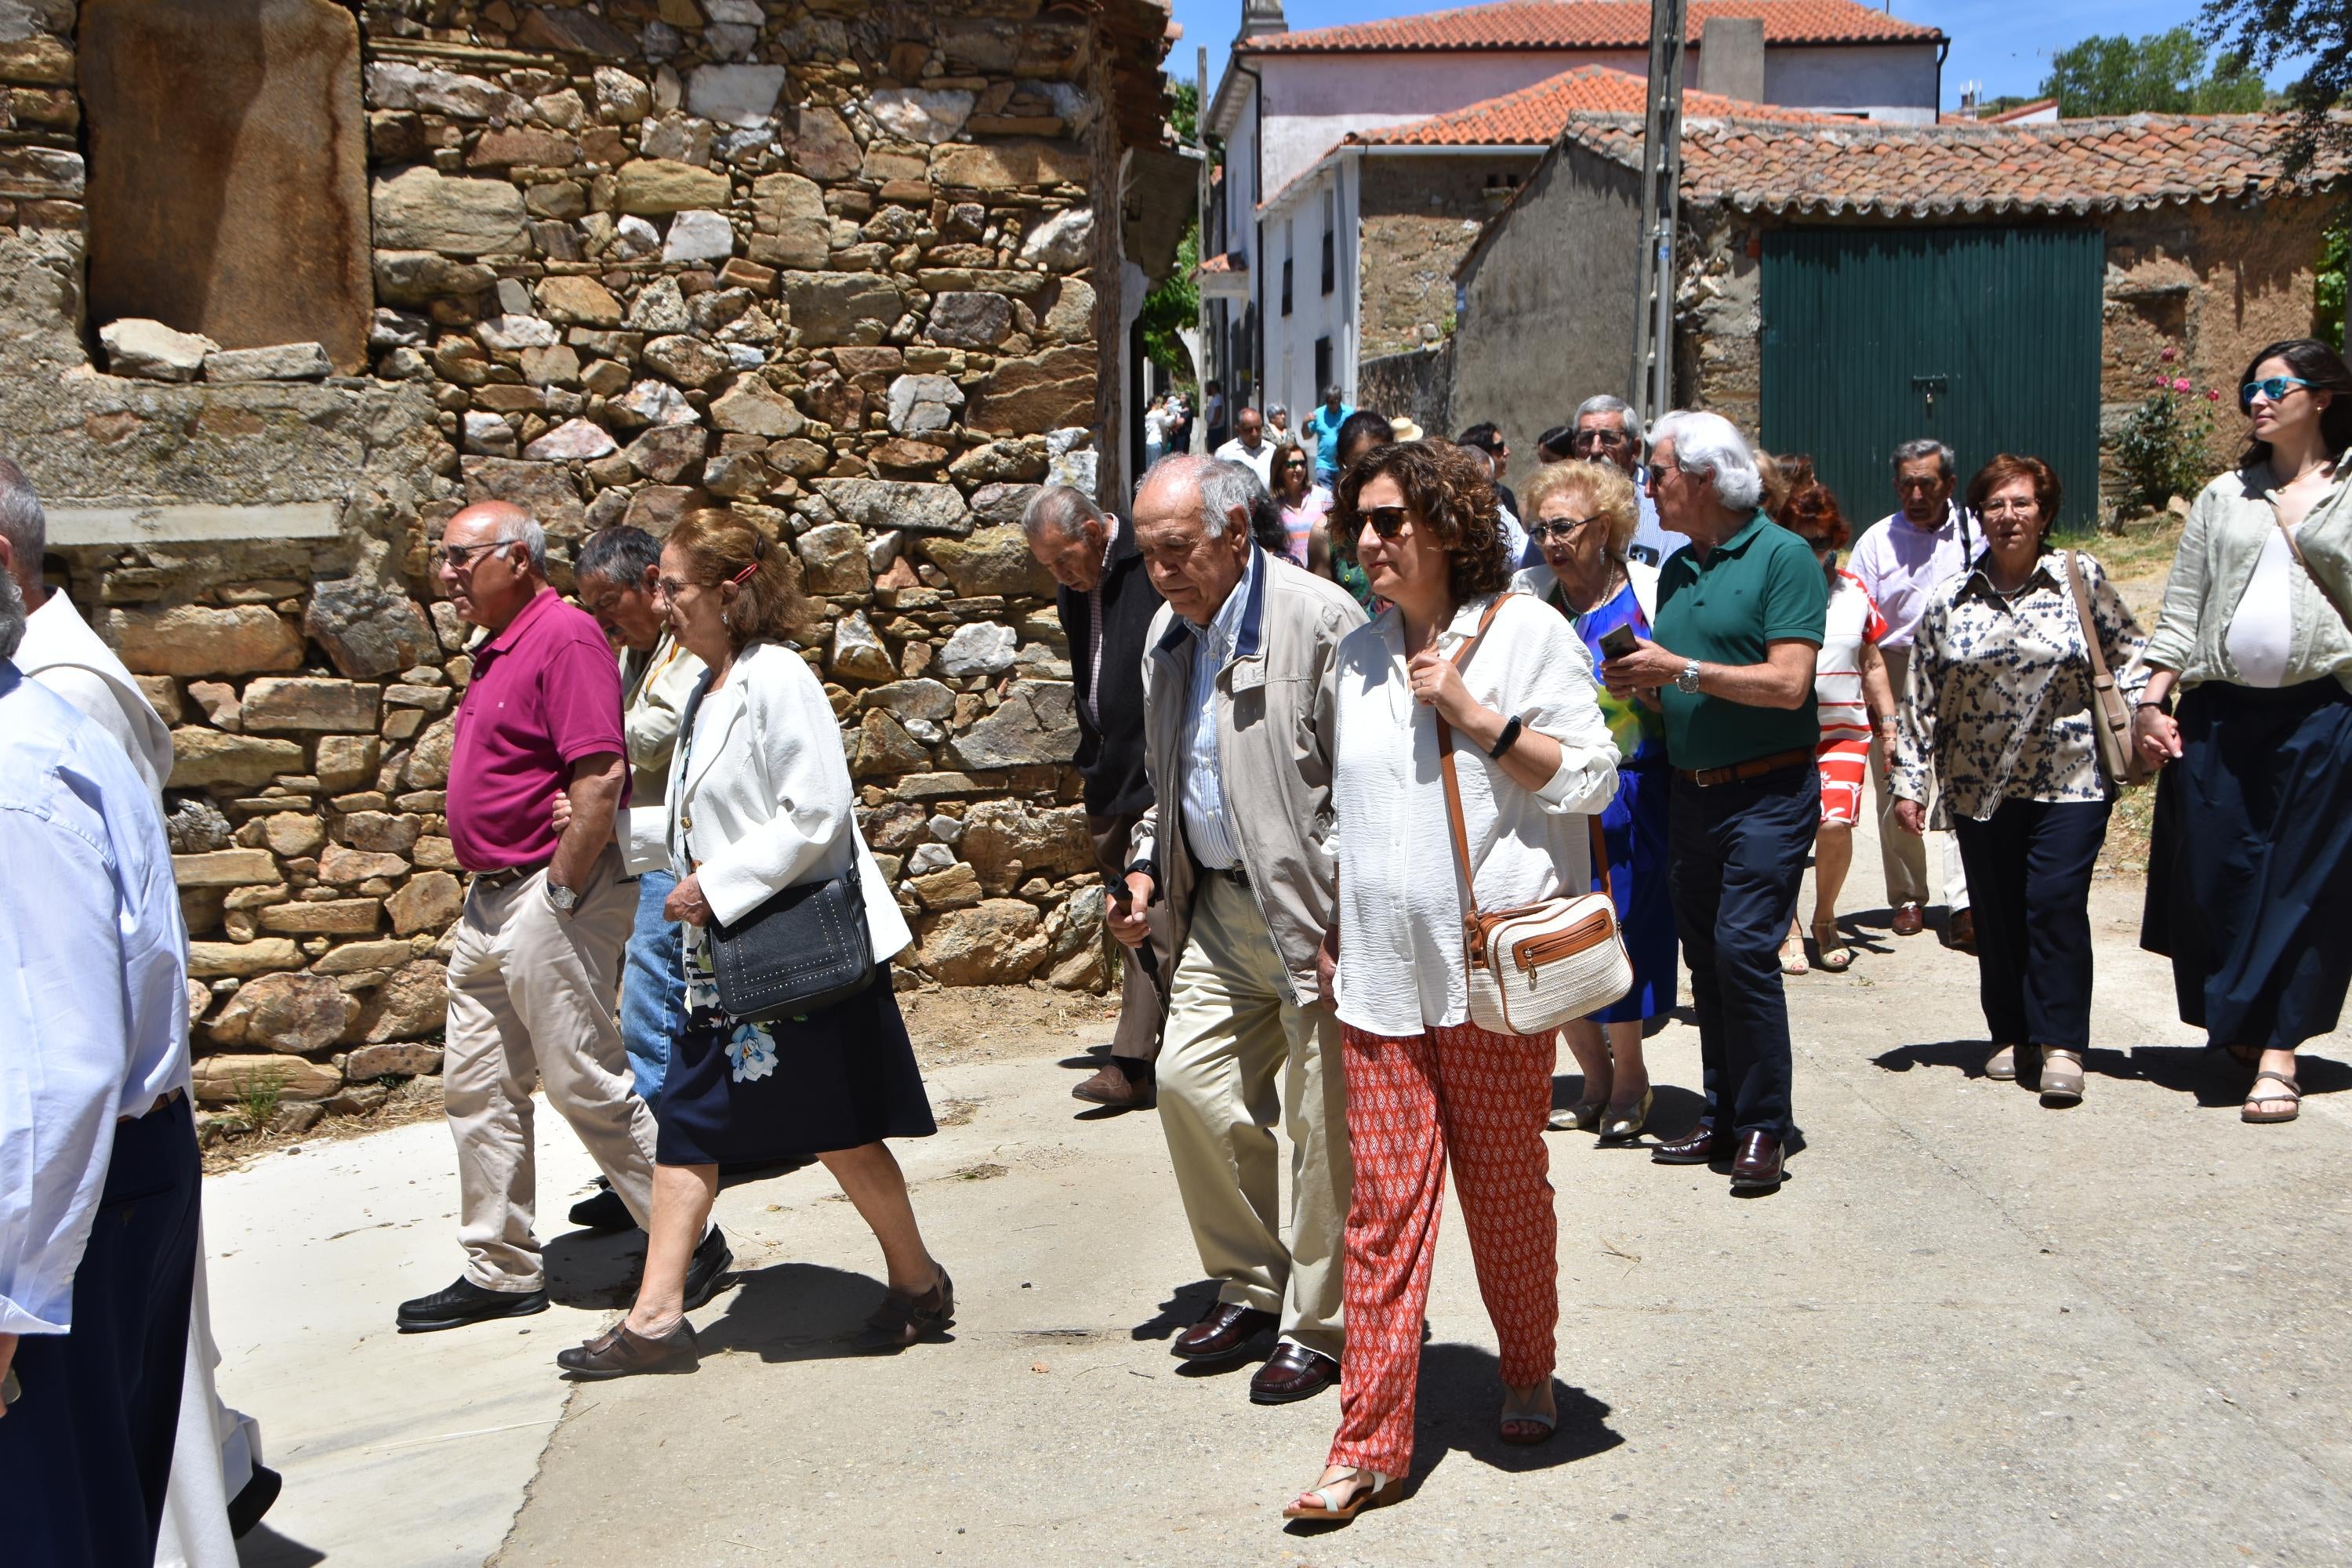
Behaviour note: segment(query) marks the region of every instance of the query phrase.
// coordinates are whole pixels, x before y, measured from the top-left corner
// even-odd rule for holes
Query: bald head
[[[450,518],[445,526],[437,575],[445,592],[464,619],[496,631],[503,628],[546,584],[544,530],[523,509],[509,502],[492,500],[469,505]]]

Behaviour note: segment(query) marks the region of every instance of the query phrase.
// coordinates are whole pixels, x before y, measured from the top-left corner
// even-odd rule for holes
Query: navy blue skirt
[[[762,1163],[848,1149],[886,1139],[929,1136],[937,1128],[885,963],[876,965],[873,981],[858,993],[810,1016],[751,1024],[712,1006],[694,1007],[676,1039],[656,1113],[657,1162],[671,1165]]]
[[[2207,1031],[2210,1046],[2292,1049],[2336,1027],[2352,973],[2352,695],[2332,678],[2273,690],[2213,681],[2186,693],[2178,710],[2184,756],[2162,769],[2158,786],[2141,946],[2172,959],[2180,1018]]]
[[[1678,942],[1669,888],[1667,827],[1670,775],[1663,764],[1621,767],[1619,792],[1601,816],[1609,859],[1612,895],[1633,976],[1632,987],[1622,1000],[1590,1016],[1598,1023],[1641,1022],[1673,1011],[1678,997]]]

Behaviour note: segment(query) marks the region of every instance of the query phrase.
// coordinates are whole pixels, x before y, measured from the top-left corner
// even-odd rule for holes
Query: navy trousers
[[[0,1513],[1,1560],[45,1568],[121,1568],[152,1562],[164,1501],[180,1404],[198,1234],[200,1163],[190,1104],[184,1096],[164,1109],[118,1125],[101,1200],[74,1281],[70,1333],[20,1338],[14,1363],[23,1391],[0,1421],[0,1489],[8,1500]]]
[[[2048,1046],[2082,1052],[2088,1045],[2094,957],[2087,902],[2091,876],[2112,808],[2107,802],[2045,802],[2010,798],[1983,822],[1955,815],[1954,826],[1970,889],[1979,968],[1980,1001],[1994,1045]]]
[[[1669,879],[1678,933],[1692,973],[1694,1003],[1699,1022],[1707,1124],[1722,1134],[1763,1131],[1785,1142],[1791,1133],[1791,1047],[1778,952],[1791,921],[1820,814],[1820,771],[1808,762],[1749,780],[1702,787],[1677,773],[1674,781],[1669,816]]]

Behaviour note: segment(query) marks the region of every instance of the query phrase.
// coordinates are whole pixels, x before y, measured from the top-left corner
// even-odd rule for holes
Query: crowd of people
[[[1451,442],[1328,395],[1304,422],[1208,397],[1213,451],[1161,448],[1124,510],[1066,487],[1039,489],[1023,522],[1067,636],[1085,813],[1125,964],[1118,1035],[1077,1099],[1160,1113],[1179,1200],[1216,1298],[1171,1349],[1193,1363],[1236,1363],[1273,1341],[1248,1389],[1264,1405],[1340,1393],[1325,1468],[1283,1512],[1328,1521],[1399,1498],[1412,1462],[1424,1307],[1449,1166],[1499,1348],[1498,1436],[1528,1445],[1554,1435],[1558,1249],[1546,1130],[1637,1140],[1656,1100],[1642,1046],[1691,974],[1705,1114],[1647,1145],[1657,1163],[1717,1165],[1739,1194],[1776,1191],[1798,1138],[1786,977],[1857,962],[1836,905],[1872,780],[1896,936],[1928,925],[1927,834],[1948,834],[1945,939],[1977,956],[1990,1077],[2030,1080],[2051,1107],[2081,1101],[2091,1024],[2090,876],[2116,798],[2158,778],[2143,943],[2172,959],[2181,1017],[2245,1065],[2247,1122],[2295,1116],[2297,1050],[2336,1026],[2352,963],[2352,369],[2321,343],[2269,345],[2243,377],[2248,448],[2191,506],[2157,626],[2143,630],[2093,554],[2057,539],[2062,477],[2031,454],[1993,454],[1969,475],[1932,438],[1891,454],[1897,509],[1860,535],[1805,457],[1762,452],[1719,414],[1678,410],[1647,428],[1621,399],[1597,395],[1541,437],[1515,493],[1504,431],[1476,425]],[[437,550],[442,592],[479,634],[457,718],[446,812],[469,885],[451,957],[444,1095],[457,1152],[464,1273],[396,1310],[404,1331],[445,1331],[545,1310],[530,1155],[534,1086],[581,1138],[606,1181],[573,1220],[648,1233],[644,1279],[625,1316],[556,1360],[575,1379],[692,1369],[699,1353],[688,1315],[726,1289],[732,1256],[709,1215],[719,1173],[821,1160],[875,1234],[887,1280],[857,1345],[887,1353],[940,1338],[957,1308],[889,1145],[936,1129],[890,975],[909,926],[861,832],[834,710],[797,646],[813,631],[778,543],[727,510],[689,515],[660,541],[622,526],[584,542],[571,603],[550,582],[541,524],[496,501],[451,517]],[[158,809],[170,739],[102,645],[48,631],[71,657],[0,663],[0,1073],[8,1161],[0,1182],[0,1365],[43,1395],[0,1405],[0,1468],[34,1479],[10,1524],[41,1561],[129,1561],[161,1526],[184,1400],[200,1258],[182,930]],[[24,476],[0,463],[0,656],[37,648],[43,523]],[[1601,954],[1615,977],[1556,1026],[1521,1027],[1509,999],[1541,995],[1540,970]],[[1583,1073],[1576,1104],[1551,1109],[1559,1037]],[[1542,925],[1596,894],[1614,918]]]

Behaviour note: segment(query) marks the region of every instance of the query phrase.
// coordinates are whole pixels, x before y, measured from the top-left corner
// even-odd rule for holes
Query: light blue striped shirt
[[[1240,841],[1228,824],[1222,785],[1218,727],[1216,677],[1232,656],[1258,574],[1264,569],[1259,549],[1250,549],[1244,574],[1207,627],[1194,627],[1181,797],[1185,838],[1194,858],[1204,868],[1227,870],[1240,864]]]

